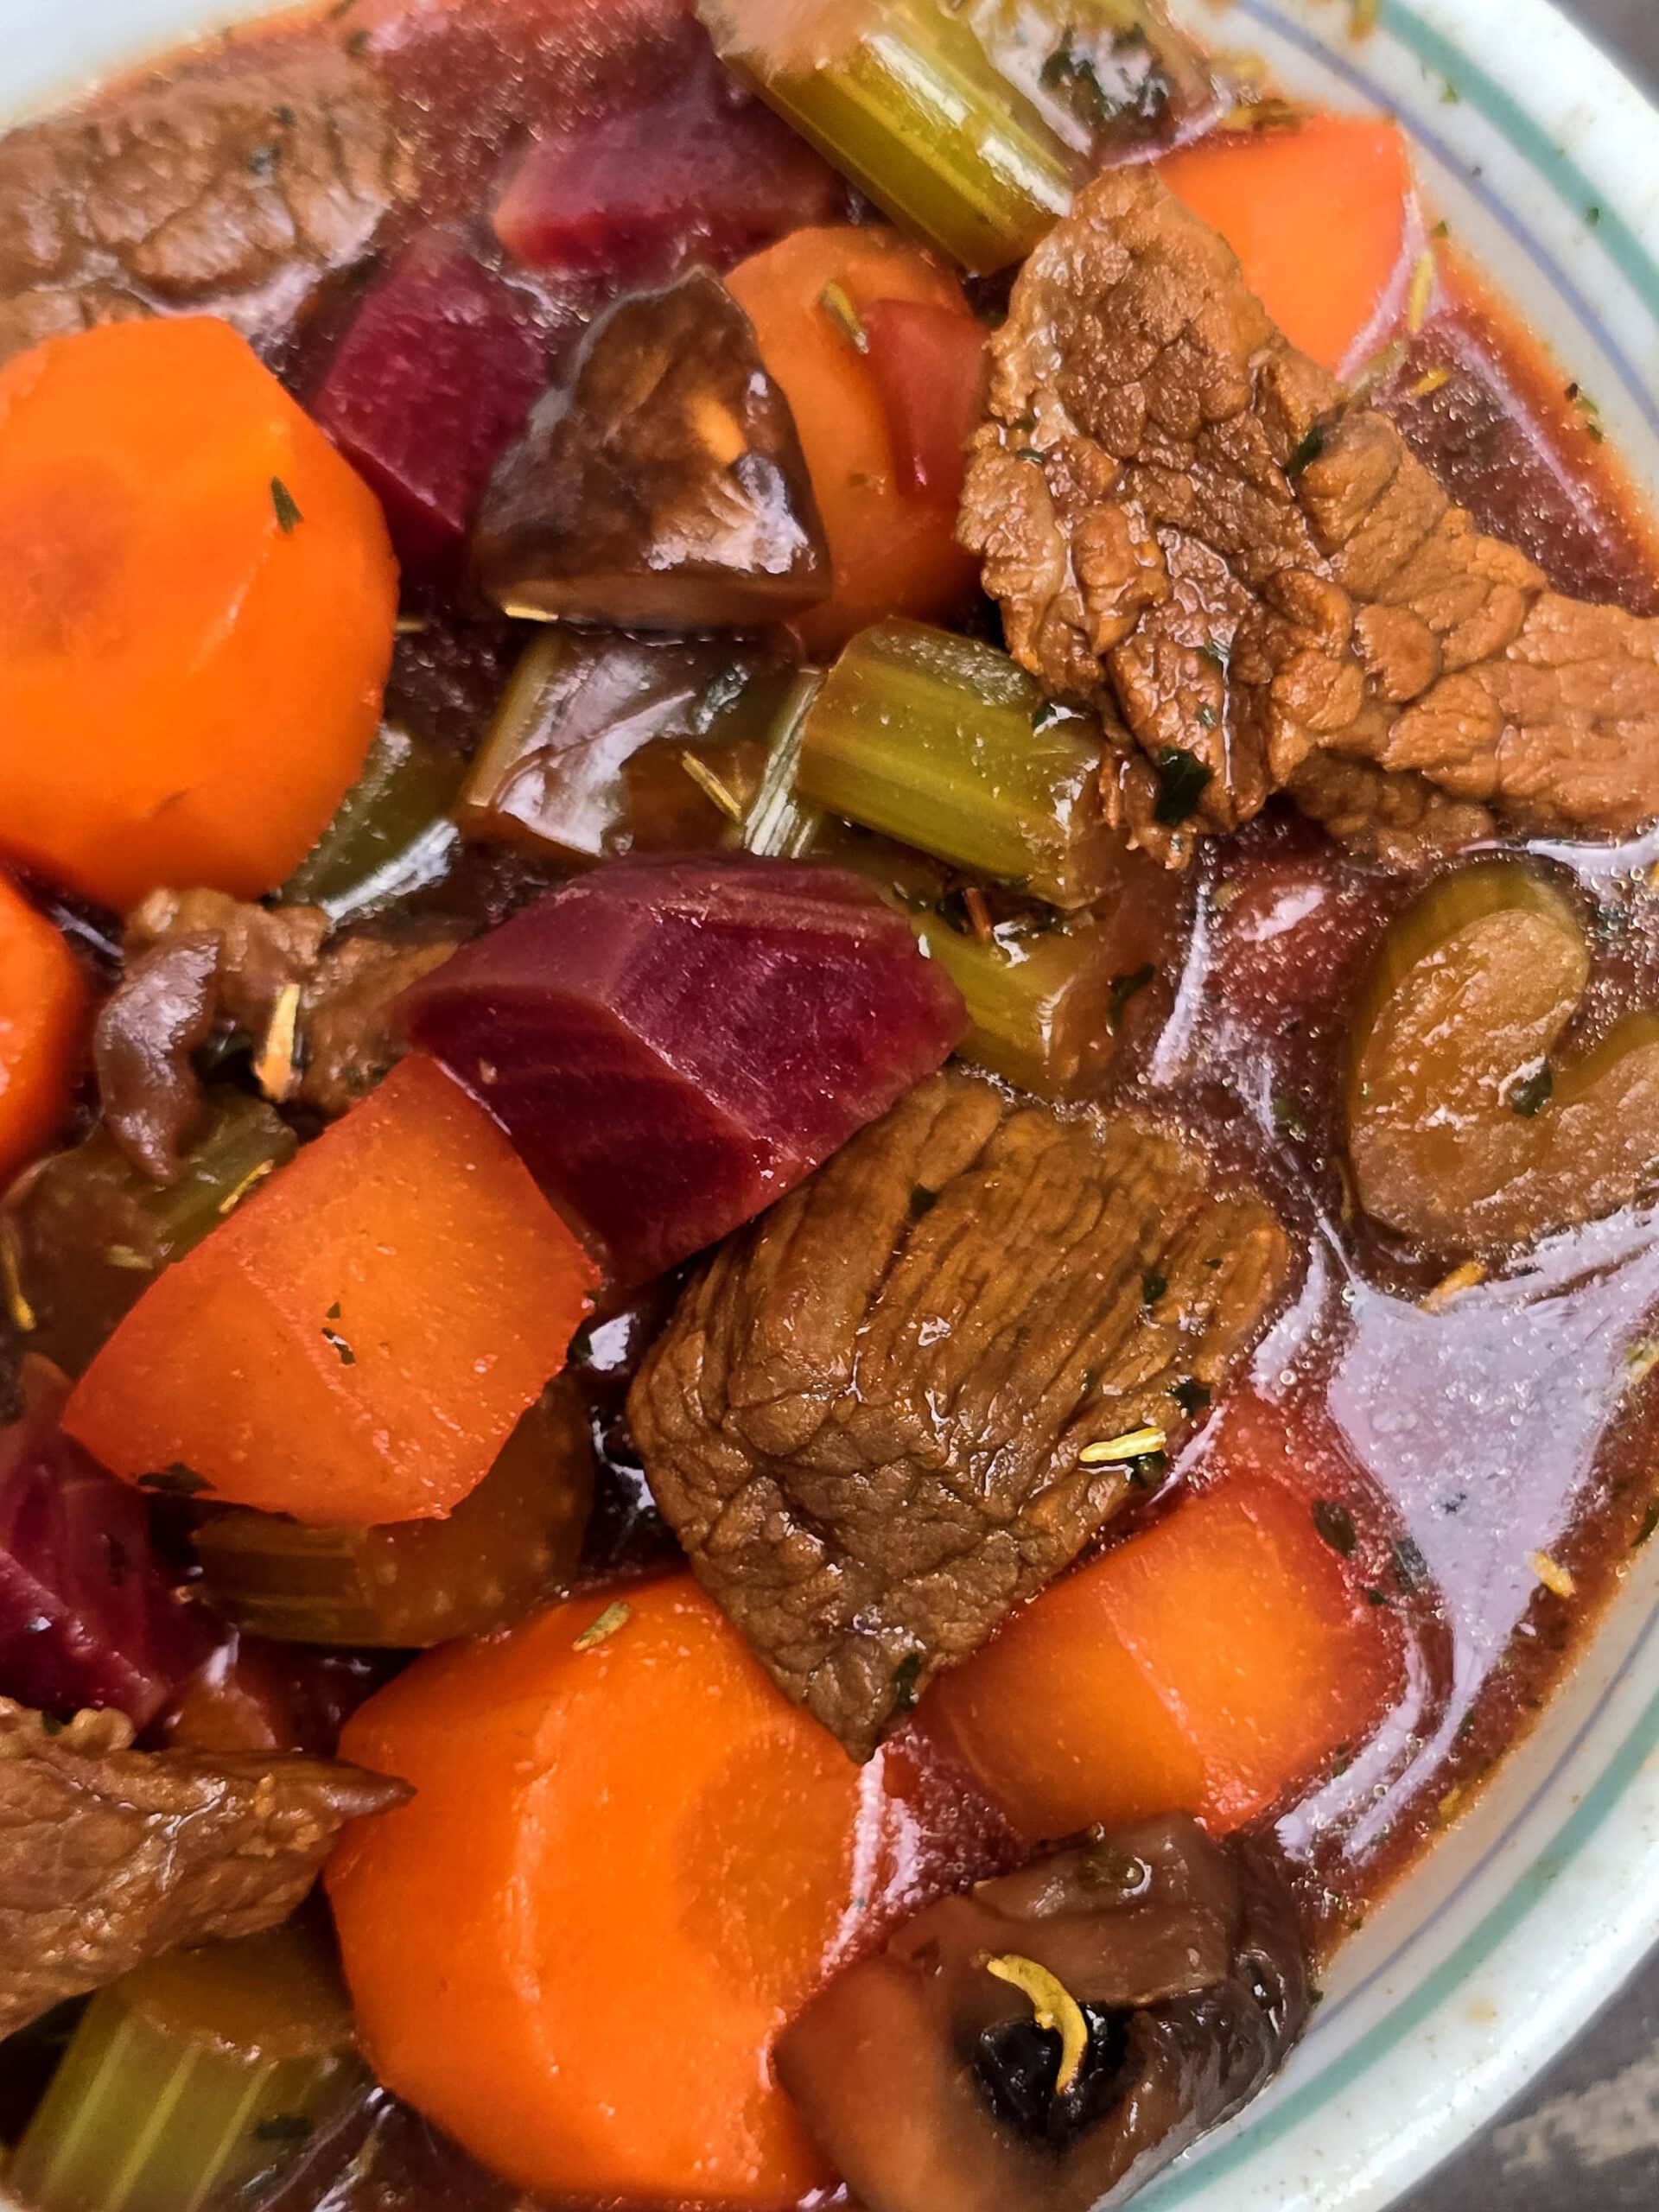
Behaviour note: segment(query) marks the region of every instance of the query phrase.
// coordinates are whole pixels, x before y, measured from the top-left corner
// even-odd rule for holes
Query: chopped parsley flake
[[[284,535],[290,534],[303,519],[303,515],[292,494],[280,478],[273,477],[270,480],[270,494],[278,525]]]
[[[1553,1070],[1546,1060],[1536,1069],[1516,1083],[1509,1094],[1509,1104],[1514,1113],[1524,1118],[1535,1117],[1552,1096],[1554,1085]]]
[[[923,1665],[922,1653],[913,1650],[905,1656],[893,1672],[892,1679],[894,1708],[899,1713],[906,1713],[913,1710],[917,1700],[918,1685]]]
[[[1160,794],[1154,810],[1154,819],[1161,827],[1174,829],[1187,822],[1196,811],[1205,790],[1213,779],[1213,770],[1185,750],[1171,745],[1160,748],[1155,761],[1160,780]]]
[[[1312,1507],[1312,1516],[1315,1528],[1321,1539],[1343,1558],[1352,1558],[1357,1546],[1357,1531],[1351,1513],[1338,1501],[1321,1498],[1314,1501]]]
[[[1182,1412],[1191,1417],[1211,1403],[1211,1391],[1195,1378],[1185,1378],[1171,1387],[1167,1394],[1177,1404]]]

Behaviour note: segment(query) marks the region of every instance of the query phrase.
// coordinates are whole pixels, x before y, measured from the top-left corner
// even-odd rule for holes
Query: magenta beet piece
[[[503,246],[523,264],[549,276],[586,272],[658,283],[697,259],[724,266],[795,228],[846,218],[846,188],[824,162],[704,52],[671,88],[641,105],[550,130],[530,148],[495,212],[495,229]]]
[[[403,1001],[407,1031],[489,1106],[556,1204],[605,1253],[616,1282],[636,1285],[753,1217],[945,1060],[968,1026],[961,996],[942,970],[924,958],[908,925],[862,882],[838,870],[791,862],[732,861],[620,861],[543,899],[455,957]]]
[[[414,241],[368,292],[336,349],[310,404],[311,414],[379,496],[404,570],[417,581],[443,582],[456,572],[471,513],[496,461],[522,429],[528,410],[547,384],[547,340],[532,300],[480,264],[454,238],[430,232]]]
[[[84,1707],[113,1707],[143,1728],[205,1660],[219,1637],[211,1613],[195,1602],[181,1602],[154,1555],[144,1498],[110,1475],[57,1427],[62,1389],[39,1389],[22,1421],[0,1432],[0,1694],[63,1719]]]

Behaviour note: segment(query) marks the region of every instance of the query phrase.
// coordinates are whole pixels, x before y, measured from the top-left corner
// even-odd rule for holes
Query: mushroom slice
[[[474,535],[474,575],[483,594],[514,618],[586,620],[654,628],[739,627],[785,619],[827,595],[831,580],[825,537],[788,403],[763,365],[753,327],[740,305],[709,270],[697,268],[665,289],[624,300],[597,323],[582,348],[569,386],[549,394],[532,412],[525,435],[498,466]]]

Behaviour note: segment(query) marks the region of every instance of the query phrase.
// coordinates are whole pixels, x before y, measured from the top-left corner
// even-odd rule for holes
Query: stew
[[[1256,2094],[1294,2050],[1342,1941],[1465,1811],[1567,1675],[1659,1514],[1659,541],[1588,397],[1494,293],[1423,194],[1396,123],[1308,111],[1141,0],[344,0],[181,54],[0,147],[0,2182],[33,2212],[794,2211],[842,2189],[870,2212],[1110,2207]]]

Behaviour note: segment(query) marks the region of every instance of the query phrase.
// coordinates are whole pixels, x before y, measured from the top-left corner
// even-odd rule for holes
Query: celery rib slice
[[[220,2212],[302,2148],[313,2133],[339,2113],[367,2078],[354,2049],[348,2005],[318,1947],[291,1925],[267,1935],[159,1959],[99,1994],[88,2008],[7,2172],[7,2183],[35,2212]]]
[[[854,638],[824,682],[802,727],[798,787],[801,798],[967,870],[1067,910],[1092,903],[1114,884],[1123,865],[1124,841],[1106,822],[1099,778],[1104,742],[1096,722],[1051,708],[1038,687],[1009,658],[988,645],[915,622],[893,620]]]

